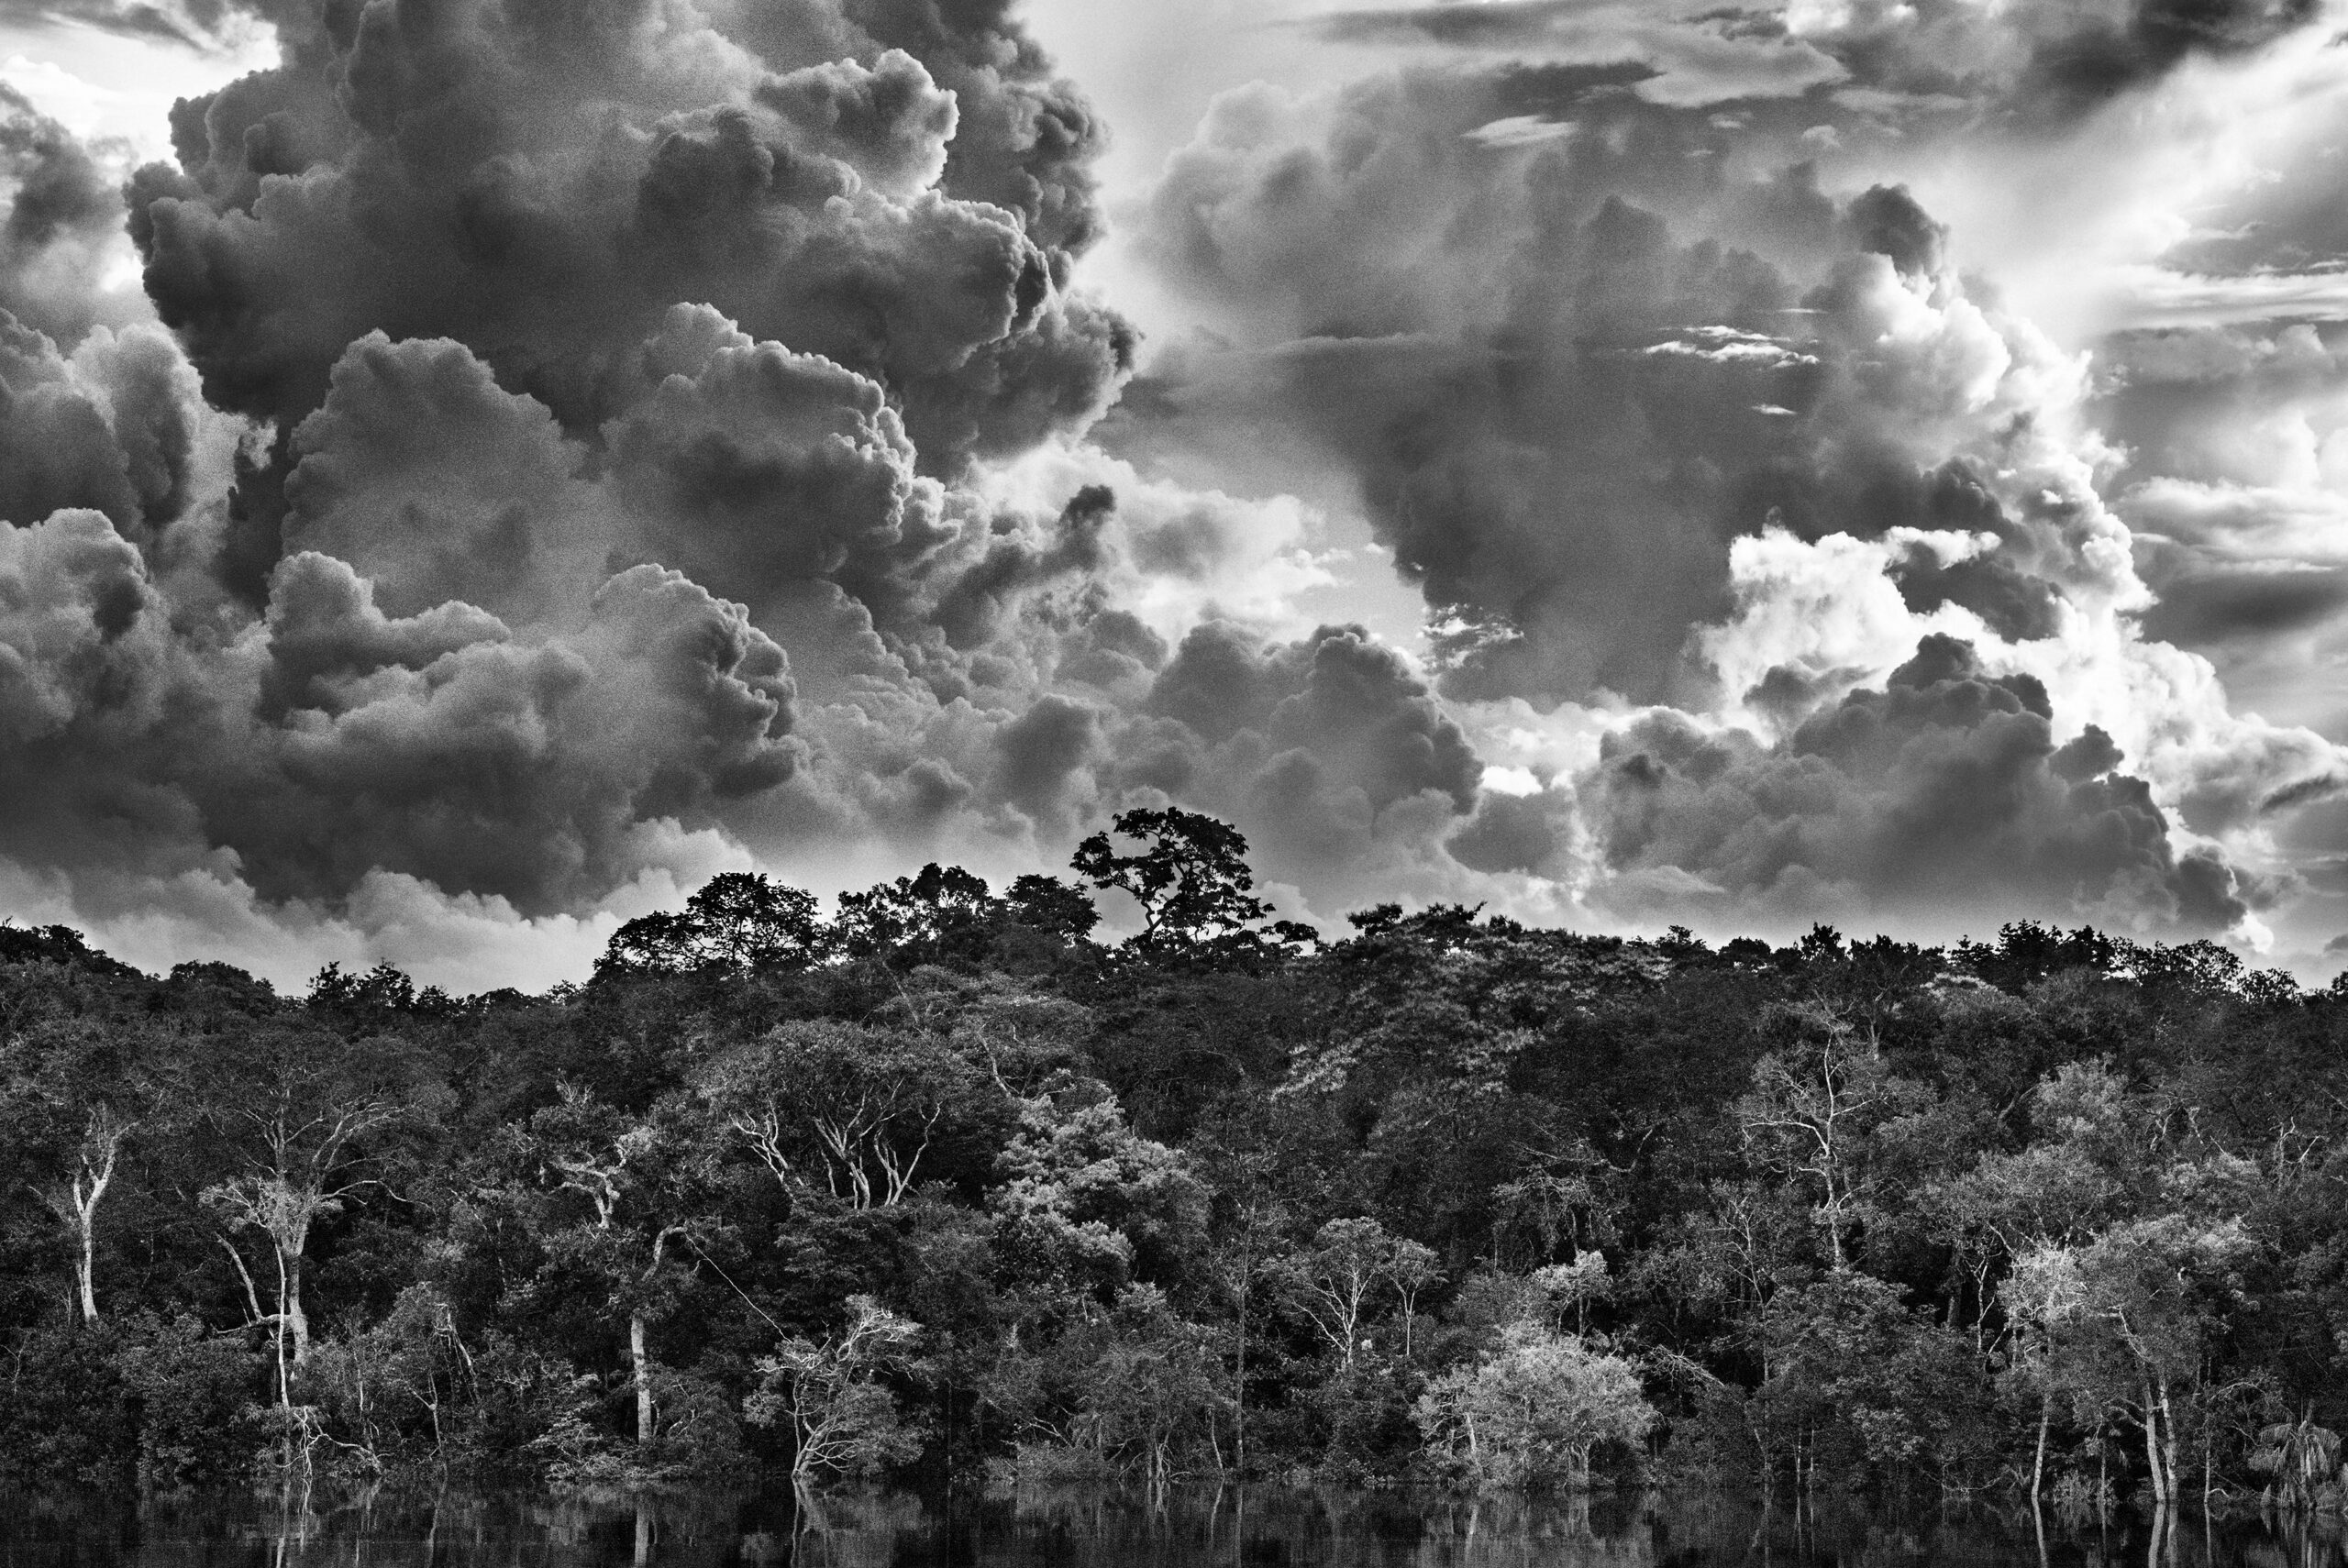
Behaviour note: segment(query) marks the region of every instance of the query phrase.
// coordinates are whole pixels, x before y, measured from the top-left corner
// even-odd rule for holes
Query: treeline
[[[1946,951],[1816,930],[1796,946],[1581,937],[1451,908],[1367,911],[1343,941],[1267,922],[1234,829],[1182,812],[1131,812],[1077,853],[1074,881],[1027,876],[1005,891],[937,867],[837,902],[742,874],[620,930],[586,986],[455,999],[392,970],[324,972],[299,1000],[218,964],[149,977],[92,951],[67,928],[0,931],[0,1478],[175,1485],[292,1474],[652,1485],[747,1474],[1172,1478],[1206,1473],[1490,1486],[1632,1482],[2033,1492],[2076,1502],[2265,1496],[2290,1507],[2338,1507],[2348,1374],[2348,987],[2313,995],[2211,944],[2143,945],[2024,922]],[[1113,891],[1142,934],[1099,943],[1094,896]]]

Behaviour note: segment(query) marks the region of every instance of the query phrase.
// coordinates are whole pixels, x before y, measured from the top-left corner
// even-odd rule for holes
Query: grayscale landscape
[[[1794,1559],[2316,1568],[2341,1554],[2348,1477],[2348,0],[0,0],[0,1564],[251,1562],[1500,1562],[1704,1568]]]

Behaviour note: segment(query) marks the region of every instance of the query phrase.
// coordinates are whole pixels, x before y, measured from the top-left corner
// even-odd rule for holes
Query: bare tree
[[[254,1316],[272,1326],[281,1407],[292,1408],[292,1373],[307,1360],[312,1332],[303,1297],[303,1273],[311,1234],[318,1220],[340,1212],[348,1199],[382,1183],[374,1176],[352,1175],[358,1142],[395,1121],[406,1107],[388,1095],[362,1092],[319,1100],[303,1092],[305,1085],[289,1077],[264,1091],[258,1105],[216,1110],[216,1116],[241,1134],[245,1169],[202,1192],[201,1201],[221,1218],[228,1232],[258,1231],[268,1245],[275,1274],[275,1311]],[[222,1237],[258,1309],[250,1274],[231,1239]]]
[[[94,1282],[96,1220],[99,1206],[112,1184],[124,1144],[138,1123],[102,1102],[91,1110],[70,1171],[60,1180],[37,1188],[42,1201],[68,1228],[75,1242],[78,1306],[83,1321],[94,1323],[100,1316]]]

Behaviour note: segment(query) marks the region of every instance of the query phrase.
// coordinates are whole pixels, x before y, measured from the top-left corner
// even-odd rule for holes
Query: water
[[[1850,1504],[1791,1510],[1733,1498],[1455,1499],[1345,1491],[1178,1489],[1162,1496],[1106,1491],[1046,1491],[953,1502],[896,1491],[794,1501],[789,1491],[685,1496],[568,1496],[397,1491],[283,1497],[241,1494],[149,1499],[0,1493],[0,1568],[925,1568],[928,1564],[1001,1568],[2348,1568],[2339,1520],[2160,1520],[2122,1511],[2105,1520],[1970,1508],[1869,1511]]]

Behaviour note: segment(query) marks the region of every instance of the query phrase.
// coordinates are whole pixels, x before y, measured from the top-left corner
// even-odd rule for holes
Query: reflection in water
[[[2107,1518],[1968,1509],[1866,1510],[1854,1506],[1769,1509],[1734,1497],[1434,1498],[1351,1492],[1202,1488],[1151,1494],[1076,1489],[952,1500],[902,1492],[798,1496],[788,1491],[687,1496],[469,1494],[409,1491],[154,1498],[0,1494],[0,1568],[920,1568],[927,1564],[1044,1568],[2348,1568],[2340,1520],[2210,1521],[2121,1513]]]

